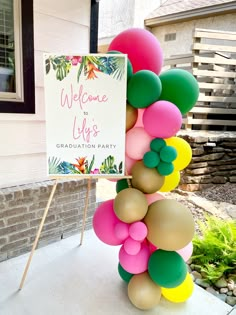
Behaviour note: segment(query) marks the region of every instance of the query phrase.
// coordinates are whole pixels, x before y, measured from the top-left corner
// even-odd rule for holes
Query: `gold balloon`
[[[138,116],[138,109],[134,108],[134,107],[127,103],[126,108],[126,131],[127,131],[132,128],[135,124],[137,120]]]
[[[127,223],[131,223],[137,221],[142,220],[146,214],[148,209],[148,203],[146,198],[144,194],[140,191],[134,188],[128,188],[121,190],[117,195],[114,200],[114,210],[117,217],[122,221]]]
[[[194,284],[191,276],[188,272],[187,275],[184,281],[178,286],[174,288],[162,288],[162,293],[165,298],[170,301],[176,303],[181,303],[186,301],[192,294],[194,289]]]
[[[161,289],[158,285],[154,283],[147,272],[144,272],[144,273],[133,275],[128,285],[128,296],[132,304],[136,307],[142,310],[148,310],[153,308],[159,304],[161,296]]]
[[[137,161],[133,166],[131,170],[132,179],[131,182],[133,187],[138,189],[146,194],[151,194],[156,192],[163,186],[165,177],[160,175],[155,168],[147,168],[143,163],[143,161]]]
[[[180,203],[174,200],[168,199],[162,199],[164,200],[159,200],[153,203],[149,206],[147,214],[144,219],[145,224],[147,225],[148,231],[147,239],[153,244],[159,248],[165,250],[169,251],[173,251],[178,250],[186,246],[192,239],[194,235],[195,230],[194,225],[194,220],[190,210],[186,207]]]

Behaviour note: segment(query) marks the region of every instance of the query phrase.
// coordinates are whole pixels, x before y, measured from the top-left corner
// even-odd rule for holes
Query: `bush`
[[[192,263],[198,266],[207,281],[214,284],[214,282],[224,275],[226,276],[233,271],[236,271],[236,220],[224,220],[211,216],[206,216],[206,222],[199,222],[199,227],[202,235],[196,235],[193,240],[193,248]]]

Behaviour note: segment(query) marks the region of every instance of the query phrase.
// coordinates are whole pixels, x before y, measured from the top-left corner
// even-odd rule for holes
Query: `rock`
[[[198,271],[194,270],[194,272],[193,270],[191,274],[193,275],[195,281],[197,279],[202,279],[202,276]]]
[[[218,288],[223,288],[227,287],[227,282],[225,278],[223,277],[222,277],[215,282],[215,286]]]
[[[187,264],[187,268],[189,273],[192,273],[192,271],[191,267]]]
[[[232,296],[233,294],[233,292],[232,291],[228,291],[227,294],[228,296]]]
[[[227,178],[226,177],[218,176],[214,176],[212,179],[212,183],[217,184],[225,184],[227,182]]]
[[[234,296],[236,296],[236,288],[234,288],[233,293]]]
[[[227,296],[226,294],[217,294],[216,297],[217,297],[224,302],[226,302]]]
[[[217,292],[213,287],[209,286],[210,287],[206,288],[206,291],[214,295],[215,295],[219,294]]]
[[[228,288],[227,287],[225,288],[220,288],[220,293],[225,294],[228,292]]]
[[[234,280],[233,279],[229,279],[228,281],[228,285],[227,286],[230,291],[233,291],[235,286]]]
[[[226,303],[232,306],[235,306],[236,304],[236,297],[234,296],[227,296],[226,301]]]
[[[198,272],[201,272],[201,266],[197,265],[196,266],[195,264],[193,269]]]
[[[192,158],[192,161],[195,162],[199,162],[212,161],[222,159],[225,154],[224,152],[220,153],[214,153],[202,156],[197,156]]]
[[[210,285],[206,280],[202,279],[196,279],[195,283],[203,288],[207,288],[211,286]]]

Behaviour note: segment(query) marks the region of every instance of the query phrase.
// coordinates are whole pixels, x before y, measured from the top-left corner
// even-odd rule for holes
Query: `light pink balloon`
[[[135,164],[137,160],[131,159],[126,153],[125,158],[125,169],[127,174],[125,175],[131,175],[131,170],[134,164]]]
[[[169,138],[175,135],[180,130],[182,123],[182,116],[180,111],[177,106],[170,102],[161,100],[163,101],[158,101],[154,103],[145,109],[143,116],[143,120],[144,128],[149,135],[154,137],[161,138]]]
[[[143,115],[145,108],[139,108],[138,111],[138,117],[135,125],[133,126],[136,127],[143,127]]]
[[[128,238],[129,236],[129,224],[128,224],[124,222],[118,222],[115,226],[114,230],[115,234],[119,239],[124,240]]]
[[[124,243],[124,250],[125,250],[127,254],[132,255],[137,255],[141,249],[141,243],[139,241],[135,240],[130,237],[126,239]]]
[[[131,158],[135,160],[139,160],[143,159],[143,155],[148,151],[150,150],[150,143],[153,138],[153,137],[148,134],[144,129],[140,127],[136,127],[131,129],[126,133],[126,154]]]
[[[115,233],[115,227],[118,223],[122,222],[116,217],[113,207],[114,199],[110,199],[102,203],[96,210],[93,219],[93,226],[95,233],[100,240],[105,243],[109,245],[119,245],[123,243],[123,239],[118,238],[116,234]]]
[[[129,234],[131,238],[137,241],[142,241],[146,238],[147,234],[147,228],[144,222],[139,221],[132,223],[129,227]]]
[[[145,194],[145,196],[148,202],[148,206],[149,205],[154,202],[158,200],[161,200],[166,198],[162,195],[158,193],[154,193],[152,194]]]
[[[191,241],[190,243],[183,248],[176,251],[179,255],[181,255],[185,262],[188,261],[191,256],[193,252],[193,245]]]
[[[122,267],[128,272],[134,274],[138,274],[144,272],[148,269],[148,262],[150,257],[150,253],[149,248],[145,245],[142,244],[141,249],[138,253],[137,255],[130,255],[125,251],[124,246],[122,246],[119,252],[119,261]]]
[[[155,36],[150,32],[144,29],[140,28],[132,28],[122,32],[115,37],[112,41],[109,47],[108,51],[116,50],[125,54],[128,54],[128,57],[133,67],[133,71],[134,73],[140,70],[150,70],[157,74],[159,74],[161,71],[163,63],[163,53],[159,42]]]

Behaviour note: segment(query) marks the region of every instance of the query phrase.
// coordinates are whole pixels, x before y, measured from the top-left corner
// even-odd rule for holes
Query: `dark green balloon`
[[[154,151],[149,151],[145,153],[143,157],[143,162],[146,167],[151,168],[157,167],[158,163],[159,165],[160,159],[158,153],[157,153]]]
[[[118,180],[116,184],[116,192],[118,193],[124,189],[129,188],[129,187],[127,179],[120,179],[122,180]]]
[[[177,252],[173,251],[167,251],[158,249],[151,255],[148,264],[148,271],[151,278],[155,283],[162,287],[167,288],[174,288],[180,285],[184,280],[187,274],[187,267],[183,259]]]
[[[160,175],[165,176],[167,176],[171,174],[174,170],[174,165],[171,163],[169,163],[161,161],[160,162],[157,167],[157,171],[158,171]]]
[[[152,140],[150,144],[151,151],[152,150],[156,152],[160,152],[161,149],[166,146],[166,141],[165,143],[164,139],[160,138],[156,138]]]
[[[147,107],[159,99],[161,92],[162,87],[161,86],[161,82],[158,76],[158,75],[151,71],[147,70],[141,70],[137,72],[129,79],[127,89],[127,93],[128,103],[134,107],[137,108],[145,108]]]
[[[120,276],[125,282],[129,283],[130,279],[132,278],[133,274],[130,273],[125,270],[120,264],[119,262],[118,267],[118,271]]]
[[[127,80],[129,80],[129,79],[133,74],[133,68],[131,63],[129,59],[127,57]],[[121,52],[113,50],[114,51],[109,51],[106,53],[111,54],[122,54]]]
[[[162,84],[162,91],[160,97],[161,100],[165,100],[169,101],[173,103],[178,107],[182,114],[187,114],[195,104],[198,98],[199,94],[199,88],[198,83],[194,76],[186,70],[180,69],[171,69],[164,72],[160,75],[160,79]]]
[[[176,159],[177,155],[177,151],[174,147],[170,146],[166,146],[162,148],[160,152],[160,159],[165,162],[169,162],[168,163],[172,162]]]

